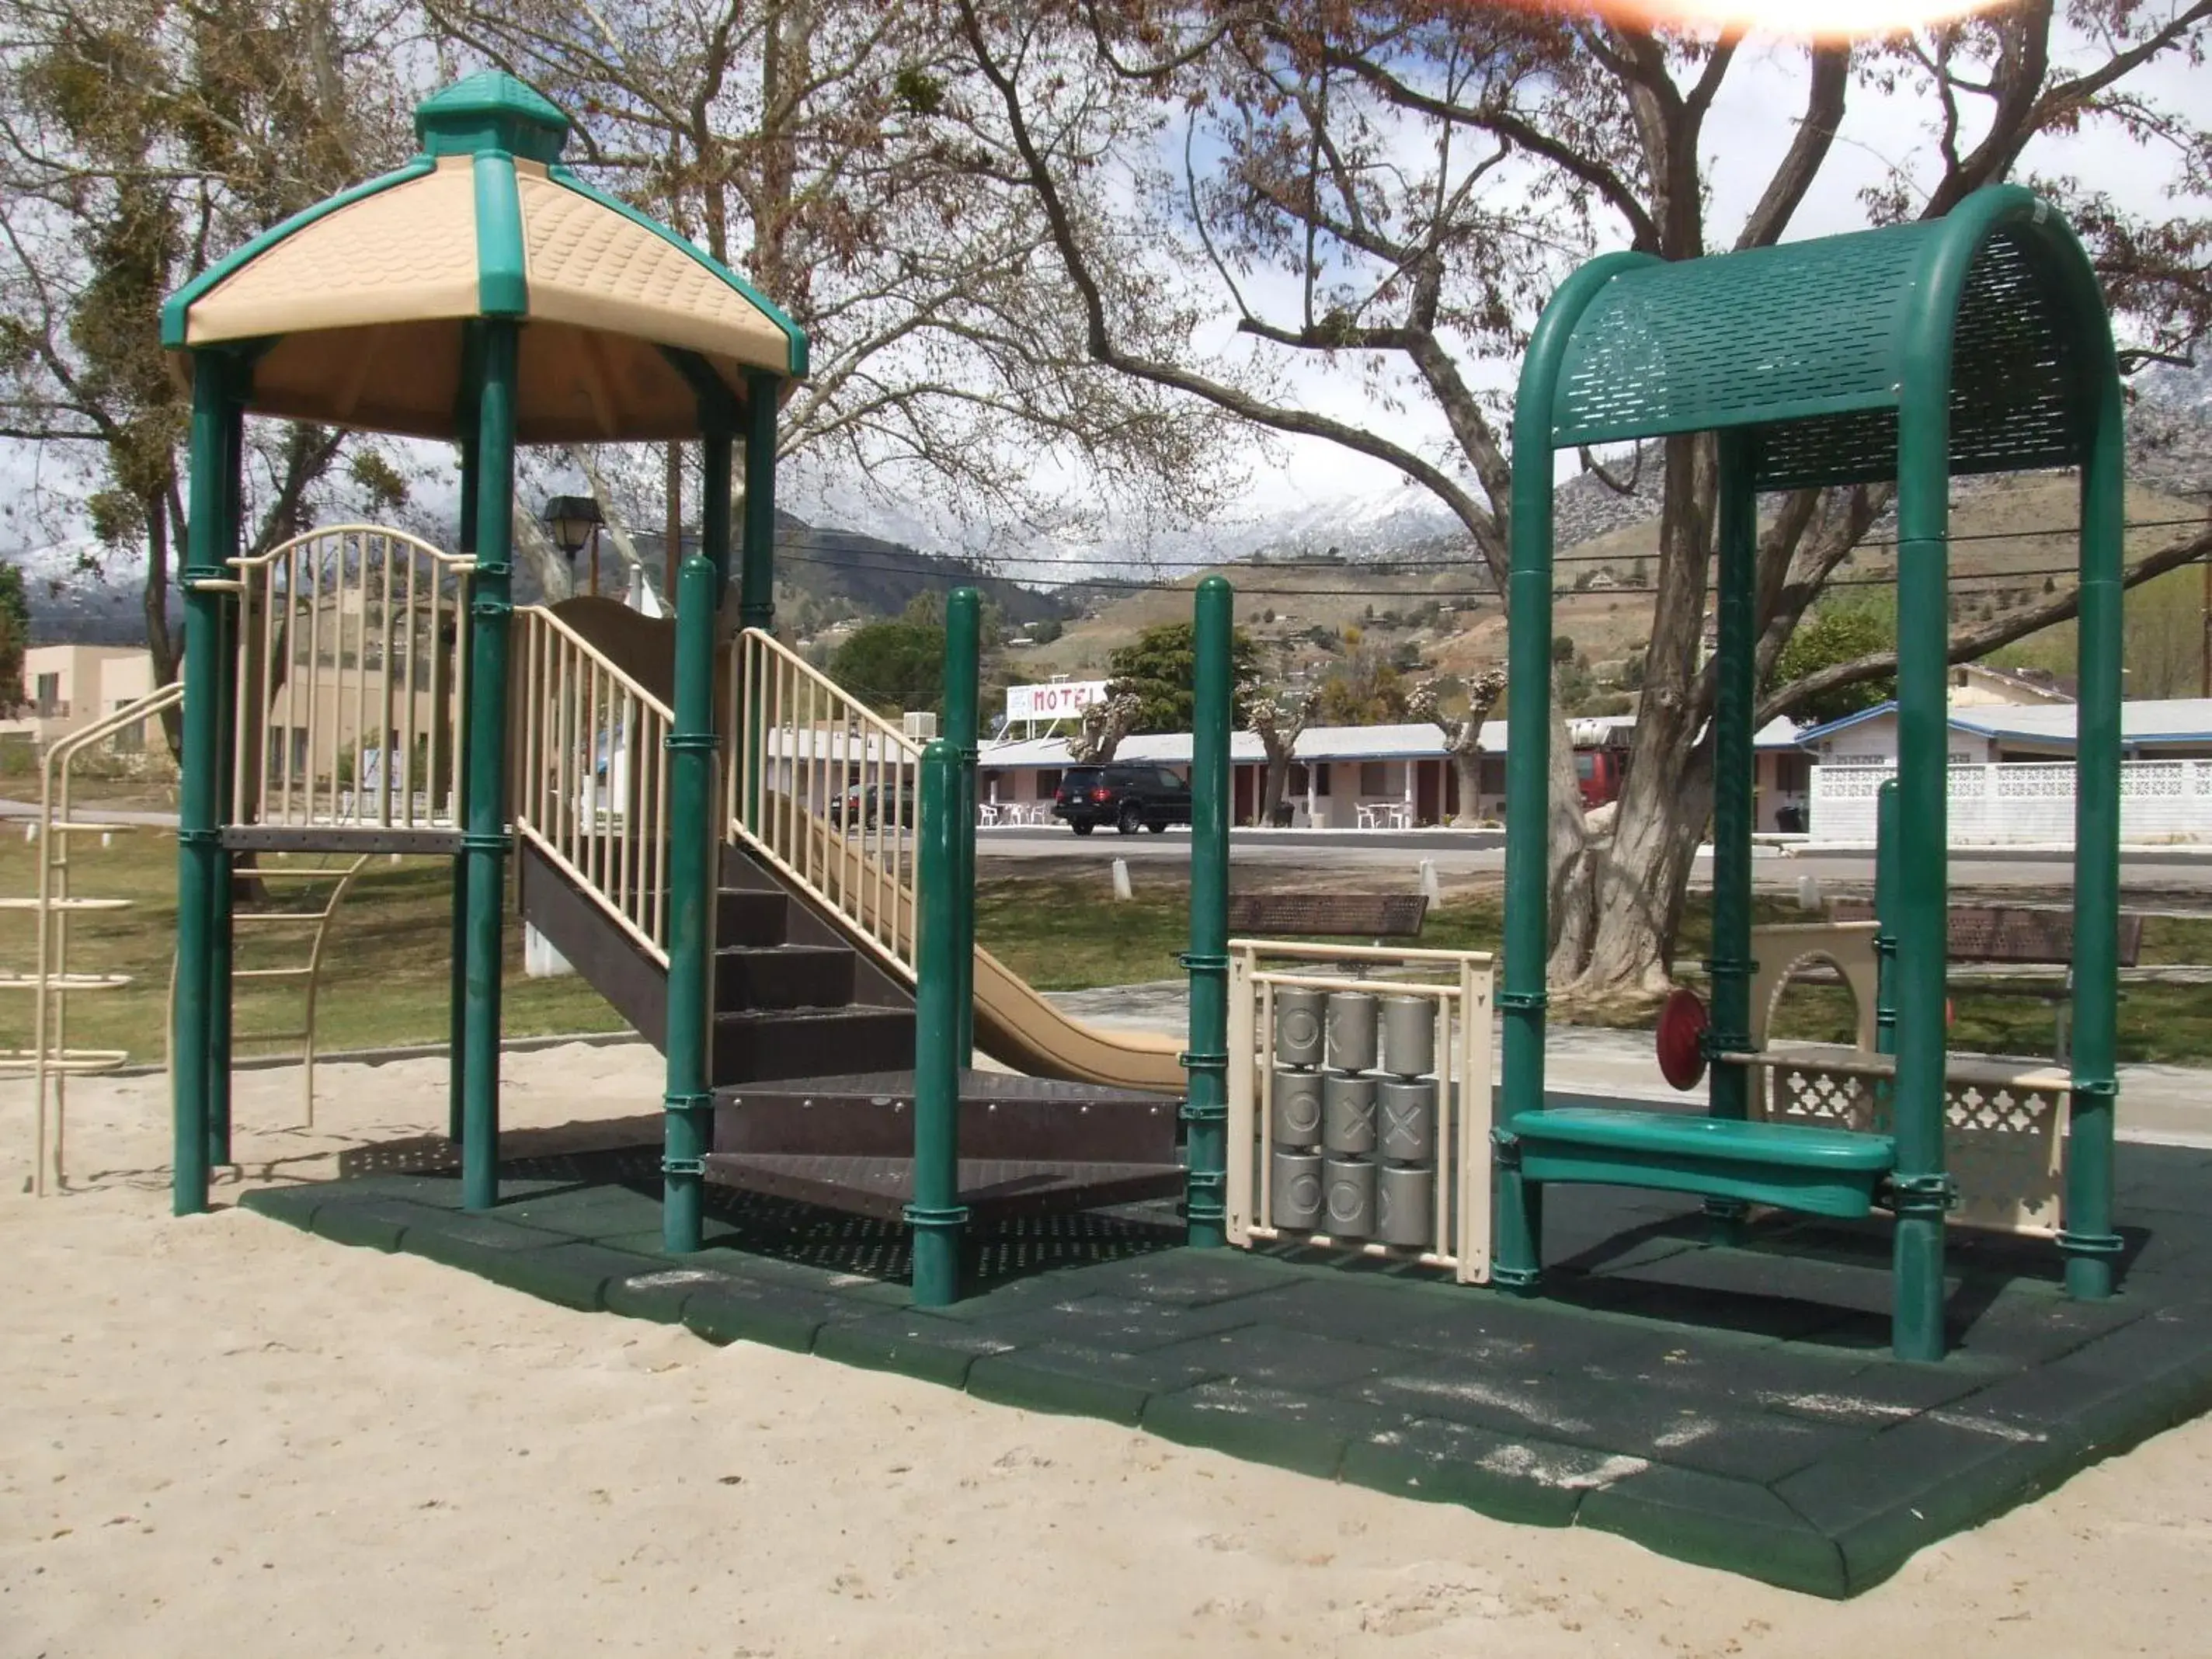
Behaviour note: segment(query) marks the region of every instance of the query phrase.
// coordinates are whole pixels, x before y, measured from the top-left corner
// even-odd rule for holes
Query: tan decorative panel
[[[789,345],[781,329],[697,258],[611,209],[541,174],[518,168],[533,317],[684,347],[781,373],[787,368]]]
[[[466,158],[450,159],[424,177],[366,198],[316,222],[270,248],[204,296],[191,307],[188,337],[191,343],[434,318],[474,315],[478,305],[473,175]]]

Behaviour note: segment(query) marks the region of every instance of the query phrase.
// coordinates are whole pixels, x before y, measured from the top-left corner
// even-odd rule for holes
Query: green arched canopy
[[[1899,731],[1893,935],[1899,1350],[1941,1352],[1945,1026],[1948,483],[1954,475],[2073,466],[2081,469],[2080,663],[2072,1110],[2063,1249],[2075,1294],[2107,1294],[2112,1255],[2111,1152],[2115,1036],[2123,461],[2119,385],[2109,321],[2089,260],[2062,216],[2025,189],[1980,191],[1940,219],[1675,264],[1625,253],[1595,259],[1565,283],[1540,319],[1524,364],[1515,414],[1504,1088],[1509,1114],[1544,1106],[1553,453],[1560,448],[1705,432],[1719,434],[1717,702],[1715,720],[1713,1054],[1747,1048],[1758,492],[1895,480],[1899,485]],[[1720,1066],[1713,1076],[1713,1114],[1744,1116],[1748,1079],[1741,1066]],[[1500,1239],[1501,1277],[1534,1283],[1535,1261]]]

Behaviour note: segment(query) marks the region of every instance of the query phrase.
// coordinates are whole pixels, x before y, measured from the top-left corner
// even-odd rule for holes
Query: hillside
[[[1343,655],[1343,631],[1356,628],[1388,658],[1418,659],[1430,670],[1463,676],[1504,662],[1506,629],[1503,604],[1471,556],[1402,554],[1407,564],[1376,568],[1370,561],[1289,566],[1260,560],[1215,567],[1237,587],[1237,618],[1263,647],[1263,659],[1281,684],[1295,684],[1324,678]],[[1961,618],[1990,617],[2067,585],[2074,562],[2077,486],[2069,476],[2041,474],[1961,481],[1954,495],[1953,576]],[[1657,521],[1648,517],[1561,547],[1554,626],[1594,669],[1594,691],[1610,690],[1610,673],[1649,638],[1652,597],[1644,590],[1657,562]],[[1055,641],[1029,654],[1026,665],[1036,674],[1092,678],[1103,672],[1109,654],[1148,625],[1188,617],[1194,571],[1165,591],[1084,590],[1086,613]],[[2137,483],[2127,493],[2130,562],[2192,533],[2205,516],[2204,499]],[[1882,586],[1895,580],[1894,520],[1880,523],[1838,574],[1843,586]],[[2212,464],[2143,469],[2179,488],[2202,489],[2212,482]],[[2020,660],[2059,665],[2069,653],[2055,643],[2037,650],[2033,641],[2015,653]],[[2177,422],[2176,432],[2199,440],[2212,422]],[[1427,557],[1443,568],[1408,571],[1406,566]],[[2177,442],[2163,459],[2178,461],[2186,446]]]
[[[998,577],[969,560],[928,553],[858,532],[814,526],[787,514],[777,514],[777,605],[781,622],[793,631],[808,634],[843,621],[897,614],[919,594],[973,585],[1015,625],[1065,615],[1066,605],[1056,596]],[[94,568],[85,562],[88,550],[68,546],[23,556],[33,641],[135,645],[143,641],[142,558],[110,554]],[[635,538],[640,556],[657,583],[664,562],[665,537],[647,532]],[[518,563],[514,586],[517,603],[535,604],[543,596],[526,564]],[[610,555],[602,556],[603,580],[618,591],[620,566]],[[172,623],[181,617],[180,595],[171,592]]]

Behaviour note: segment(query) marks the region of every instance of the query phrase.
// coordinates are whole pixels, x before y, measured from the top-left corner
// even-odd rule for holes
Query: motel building
[[[1434,725],[1410,724],[1308,727],[1295,744],[1276,827],[1330,830],[1411,829],[1449,824],[1460,812],[1458,773]],[[1053,797],[1071,760],[1066,731],[1072,720],[1046,735],[1006,737],[982,746],[976,794],[992,823],[1050,823]],[[1778,812],[1806,805],[1807,758],[1796,747],[1796,728],[1784,720],[1758,733],[1759,828],[1773,831]],[[1242,730],[1232,736],[1233,823],[1256,824],[1264,795],[1267,759],[1257,734]],[[1499,719],[1484,723],[1474,815],[1479,821],[1503,821],[1508,723]],[[1194,746],[1188,732],[1128,736],[1117,748],[1112,763],[1163,766],[1188,776]],[[1626,743],[1633,716],[1611,716],[1574,722],[1578,744]],[[1010,711],[1030,707],[1018,686],[1009,692]],[[1011,717],[1002,731],[1012,732],[1024,721]]]

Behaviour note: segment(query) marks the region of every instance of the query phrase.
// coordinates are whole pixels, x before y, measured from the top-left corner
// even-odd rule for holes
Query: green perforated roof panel
[[[1753,429],[1758,487],[1769,489],[1887,479],[1896,475],[1897,413],[1921,290],[1948,222],[1933,221],[1672,264],[1651,262],[1620,271],[1589,300],[1565,350],[1552,406],[1554,448],[1730,428]],[[2039,240],[2017,222],[2000,224],[1979,247],[1954,316],[1951,396],[1951,470],[1966,473],[2063,465],[2077,460],[2083,363],[2080,325],[2066,306],[2064,280]]]

